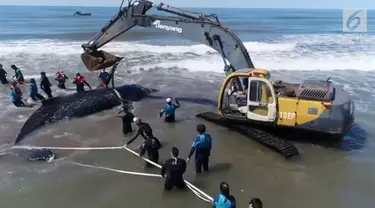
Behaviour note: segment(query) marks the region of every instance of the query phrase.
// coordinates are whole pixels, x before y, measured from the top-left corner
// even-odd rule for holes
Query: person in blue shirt
[[[203,166],[203,170],[207,172],[209,171],[209,161],[210,153],[212,145],[212,140],[210,135],[205,133],[206,132],[206,128],[204,124],[198,124],[196,129],[199,134],[193,143],[192,147],[188,156],[187,161],[188,162],[193,154],[195,153],[195,170],[197,174],[200,174]]]
[[[175,98],[176,104],[172,104],[172,100],[171,98],[167,98],[166,101],[167,103],[160,112],[160,115],[158,116],[162,117],[165,112],[165,116],[164,121],[170,123],[175,122],[175,110],[180,107],[180,104],[177,99],[176,100]]]
[[[221,194],[216,195],[214,198],[213,204],[213,208],[236,208],[236,201],[234,196],[230,195],[230,191],[228,183],[224,182],[221,182],[220,187]]]
[[[107,80],[109,76],[109,73],[105,71],[107,70],[103,69],[102,73],[101,71],[98,78],[102,81],[101,82],[99,86],[100,87],[105,87],[103,86],[107,87],[107,82],[108,84]]]
[[[17,83],[18,82],[14,81],[10,84],[11,96],[10,94],[11,100],[16,107],[26,107],[26,106],[22,100],[22,93],[20,89],[18,88]]]
[[[30,79],[29,90],[29,94],[30,98],[34,101],[41,100],[45,100],[45,99],[42,95],[38,93],[38,89],[35,79],[31,78],[33,79]]]

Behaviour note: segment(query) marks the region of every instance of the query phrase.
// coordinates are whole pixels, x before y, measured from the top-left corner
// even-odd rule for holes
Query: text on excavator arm
[[[98,49],[127,31],[136,26],[147,28],[153,28],[161,30],[167,33],[174,33],[179,35],[184,38],[191,40],[195,42],[202,43],[216,50],[222,57],[224,64],[224,70],[227,76],[239,69],[250,68],[255,68],[246,49],[241,40],[232,32],[223,26],[215,15],[206,15],[190,12],[161,3],[155,7],[152,2],[145,0],[137,0],[120,9],[120,10],[100,31],[95,37],[86,44],[82,45],[84,52],[81,57],[87,69],[93,71],[108,67],[116,63],[124,57],[118,57],[103,51],[98,51]],[[154,7],[158,10],[177,15],[173,16],[147,15],[147,11]]]

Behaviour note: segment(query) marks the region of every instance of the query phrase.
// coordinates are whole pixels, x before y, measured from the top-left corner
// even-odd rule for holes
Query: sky
[[[358,8],[375,9],[375,0],[260,0],[202,0],[159,0],[152,2],[158,3],[162,2],[168,4],[178,7],[213,7],[244,8],[244,7],[249,8],[326,8],[330,9],[351,8]],[[41,5],[64,6],[119,6],[122,0],[0,0],[0,5]]]

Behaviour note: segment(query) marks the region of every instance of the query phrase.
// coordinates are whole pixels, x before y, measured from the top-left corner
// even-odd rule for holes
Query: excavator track
[[[247,125],[242,125],[234,124],[229,120],[219,115],[212,112],[205,112],[196,115],[196,117],[201,118],[210,122],[223,126],[230,128],[236,131],[241,134],[251,138],[277,152],[284,156],[286,158],[291,158],[289,157],[300,155],[297,149],[292,143],[267,132],[261,129],[252,127]]]

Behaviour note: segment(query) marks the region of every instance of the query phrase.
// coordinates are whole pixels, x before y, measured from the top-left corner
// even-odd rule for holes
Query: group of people
[[[16,78],[9,83],[7,77],[7,73],[4,69],[2,64],[0,64],[0,82],[5,85],[5,84],[9,84],[10,90],[10,98],[13,104],[17,107],[24,107],[28,106],[23,101],[23,94],[17,84],[25,84],[25,80],[22,72],[16,65],[11,65],[11,67],[14,71],[14,75],[11,79]],[[31,78],[28,84],[29,96],[34,101],[41,101],[47,99],[41,95],[38,91],[38,87],[34,78]],[[48,99],[53,97],[51,87],[52,85],[47,76],[45,72],[41,72],[40,87],[44,92],[47,95]],[[91,87],[84,77],[80,73],[76,73],[76,75],[73,80],[73,82],[76,86],[76,91],[79,92],[85,91],[85,84],[91,91]],[[55,80],[59,89],[66,89],[66,82],[68,78],[63,71],[57,71],[55,75]],[[104,70],[99,74],[99,78],[101,82],[98,87],[108,87],[108,81],[109,73]]]
[[[183,177],[191,157],[195,154],[195,170],[196,174],[201,174],[202,170],[209,173],[209,158],[211,154],[212,142],[211,135],[206,132],[206,126],[203,124],[197,124],[196,129],[198,134],[193,143],[186,160],[179,157],[179,149],[176,147],[172,147],[170,154],[171,158],[165,161],[162,166],[161,173],[162,177],[165,178],[164,189],[168,191],[175,187],[181,189],[185,189],[186,187]],[[141,135],[144,139],[143,143],[139,147],[140,152],[138,156],[142,157],[147,151],[149,160],[157,164],[159,160],[159,150],[161,146],[159,139],[154,136],[151,126],[140,118],[134,116],[129,110],[128,106],[125,103],[122,110],[118,113],[125,113],[122,115],[123,133],[125,135],[132,133],[132,128],[131,123],[134,122],[138,127],[133,137],[127,142],[125,146],[129,145]],[[230,194],[229,184],[223,180],[220,185],[220,189],[221,193],[214,197],[213,206],[215,208],[236,208],[236,201],[234,196]],[[170,123],[175,122],[175,110],[180,107],[180,103],[175,99],[176,104],[173,104],[171,98],[166,98],[166,105],[161,110],[159,116],[161,117],[165,114],[164,121]],[[249,203],[249,208],[262,208],[262,204],[261,200],[257,198],[252,198]],[[151,163],[146,163],[146,167],[150,167]]]

